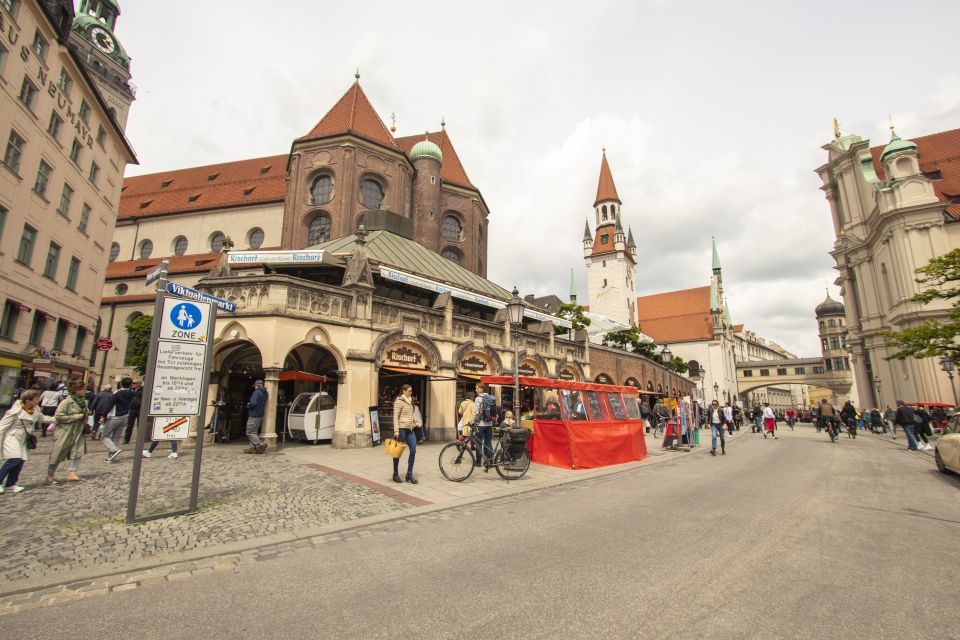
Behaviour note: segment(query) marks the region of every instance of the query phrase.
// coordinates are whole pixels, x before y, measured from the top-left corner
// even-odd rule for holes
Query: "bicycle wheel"
[[[474,457],[472,452],[466,444],[461,442],[451,442],[443,447],[439,455],[438,461],[440,470],[445,478],[454,482],[460,482],[468,478],[472,473],[474,469]]]
[[[524,448],[516,457],[498,446],[494,459],[496,471],[500,477],[506,480],[516,480],[522,478],[528,470],[530,465],[530,459],[529,452]]]

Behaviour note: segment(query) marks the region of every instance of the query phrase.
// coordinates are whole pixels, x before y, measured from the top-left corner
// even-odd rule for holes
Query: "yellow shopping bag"
[[[396,439],[389,438],[385,440],[385,453],[388,457],[395,458],[400,458],[403,454],[406,448],[405,444]]]

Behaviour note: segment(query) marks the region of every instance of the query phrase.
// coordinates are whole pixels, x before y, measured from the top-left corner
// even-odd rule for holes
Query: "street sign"
[[[170,440],[185,440],[188,438],[189,426],[189,417],[185,416],[171,416],[167,417],[158,417],[153,420],[152,441]]]
[[[194,343],[160,340],[157,345],[157,358],[153,381],[153,391],[149,412],[149,416],[172,416],[199,415],[201,408],[200,401],[207,373],[204,367],[207,345]]]
[[[200,302],[205,302],[216,305],[219,309],[229,313],[236,313],[236,304],[173,282],[168,282],[166,288],[168,294]]]
[[[96,343],[96,347],[98,351],[109,351],[113,346],[113,341],[107,338],[99,338]]]
[[[157,280],[160,276],[162,267],[158,266],[157,268],[148,274],[147,274],[145,283],[148,285]]]
[[[208,338],[207,331],[212,310],[209,302],[190,302],[168,297],[164,302],[159,336],[159,340],[174,340],[201,343],[206,343]]]

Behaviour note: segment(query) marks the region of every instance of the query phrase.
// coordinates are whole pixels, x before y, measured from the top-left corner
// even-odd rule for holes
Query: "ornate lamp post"
[[[669,366],[672,361],[673,355],[669,348],[669,346],[665,344],[661,352],[661,356],[664,362],[664,366],[669,370]],[[668,396],[668,406],[671,399],[671,379],[668,374],[667,382]]]
[[[953,382],[954,378],[953,371],[955,370],[956,364],[953,358],[949,355],[946,355],[941,358],[939,362],[942,368],[948,375],[952,392],[954,397],[954,405],[960,404],[958,400],[957,392]]]
[[[881,380],[878,375],[875,375],[872,381],[874,385],[875,393],[876,405],[879,410],[882,405],[882,402],[880,394]]]
[[[718,395],[719,393],[719,384],[715,382],[715,384],[713,386],[715,393],[715,399],[719,399]]]
[[[514,397],[513,401],[514,409],[514,418],[519,425],[521,418],[520,409],[519,382],[519,353],[520,337],[518,331],[523,325],[524,310],[525,306],[524,301],[520,298],[518,289],[515,286],[512,291],[512,297],[507,305],[508,313],[514,339],[515,352],[514,367]]]

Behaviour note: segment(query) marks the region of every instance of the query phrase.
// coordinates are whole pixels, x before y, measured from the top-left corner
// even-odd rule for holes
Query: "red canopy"
[[[629,393],[638,395],[640,390],[632,386],[609,385],[591,382],[582,382],[548,378],[519,376],[519,383],[524,386],[539,387],[546,387],[573,390],[605,391],[612,392]],[[514,385],[514,380],[513,376],[484,376],[480,379],[484,384],[503,385]]]
[[[332,382],[335,380],[321,375],[313,374],[301,371],[284,371],[279,374],[279,381],[292,381],[315,382]]]

